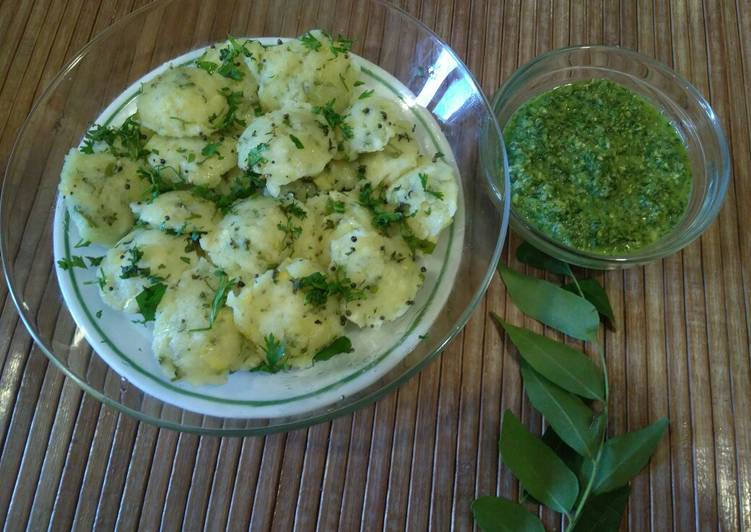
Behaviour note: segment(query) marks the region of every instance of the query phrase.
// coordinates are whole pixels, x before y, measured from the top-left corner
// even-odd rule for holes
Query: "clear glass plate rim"
[[[253,427],[212,427],[184,424],[151,416],[99,392],[65,365],[44,342],[19,296],[12,281],[13,268],[8,257],[7,227],[0,230],[0,258],[8,291],[21,320],[35,343],[50,361],[86,392],[105,404],[145,422],[169,429],[200,434],[209,434],[221,436],[243,436],[260,435],[286,431],[317,424],[354,411],[373,402],[396,388],[420,371],[440,353],[462,330],[487,290],[494,274],[507,236],[510,210],[510,195],[506,193],[502,196],[501,229],[498,235],[489,266],[476,292],[454,325],[428,355],[387,384],[347,404],[304,419],[296,419],[274,425]],[[0,221],[3,215],[2,209],[7,191],[7,179],[16,157],[18,146],[37,110],[47,102],[65,76],[74,69],[93,47],[133,19],[148,11],[159,9],[165,5],[180,0],[158,0],[134,11],[103,30],[84,46],[61,70],[52,80],[30,111],[20,128],[10,153],[0,192]],[[501,143],[503,190],[508,192],[510,185],[505,149],[502,144],[502,134],[491,105],[475,76],[450,46],[426,25],[399,7],[382,0],[369,0],[387,10],[395,11],[428,34],[449,54],[473,83],[490,119],[490,123]],[[478,172],[492,172],[487,168],[482,168],[478,163]],[[498,175],[486,175],[487,179],[498,179]],[[230,422],[243,421],[230,418]]]

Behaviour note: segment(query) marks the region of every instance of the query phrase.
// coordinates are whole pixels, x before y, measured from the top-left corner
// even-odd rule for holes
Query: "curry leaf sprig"
[[[543,415],[547,423],[547,429],[541,438],[532,434],[509,409],[503,415],[499,447],[502,461],[518,479],[523,489],[521,503],[490,496],[480,497],[472,503],[472,510],[477,524],[482,530],[545,531],[541,521],[520,503],[541,504],[566,516],[566,532],[593,530],[604,532],[617,531],[630,493],[629,481],[645,467],[668,426],[668,421],[665,417],[644,428],[611,438],[607,437],[609,389],[604,351],[596,339],[601,317],[614,327],[615,321],[611,305],[602,286],[593,279],[577,280],[568,264],[546,255],[525,242],[517,250],[517,259],[521,262],[570,279],[570,283],[563,286],[519,274],[501,265],[499,271],[511,300],[527,315],[574,338],[595,343],[599,356],[599,366],[581,351],[526,329],[512,325],[493,314],[492,319],[518,349],[520,368],[526,394],[532,406]]]

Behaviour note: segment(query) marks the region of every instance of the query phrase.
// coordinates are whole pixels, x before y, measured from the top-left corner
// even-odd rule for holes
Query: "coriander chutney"
[[[656,241],[678,224],[687,207],[692,187],[691,170],[687,150],[677,131],[662,113],[645,99],[621,85],[606,79],[593,79],[560,86],[536,96],[525,103],[514,113],[504,130],[512,185],[512,205],[516,214],[558,242],[583,251],[601,254],[620,254],[635,251]]]

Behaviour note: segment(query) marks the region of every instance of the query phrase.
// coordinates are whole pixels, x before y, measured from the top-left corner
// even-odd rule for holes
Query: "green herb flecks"
[[[237,81],[244,80],[245,72],[240,68],[242,57],[252,57],[252,53],[247,47],[247,42],[242,42],[231,36],[229,36],[227,45],[223,47],[219,50],[219,58],[221,62],[218,64],[212,61],[200,60],[196,61],[196,66],[211,74],[215,72],[225,77]]]
[[[292,201],[285,204],[281,204],[280,208],[287,218],[284,224],[281,223],[277,224],[277,228],[284,233],[284,237],[282,245],[284,250],[285,249],[291,248],[295,241],[302,234],[302,227],[295,224],[294,219],[295,218],[302,220],[306,217],[307,213],[296,202]]]
[[[329,215],[334,213],[343,214],[346,210],[344,201],[338,201],[331,199],[333,198],[328,198],[326,208],[326,214]]]
[[[301,150],[305,148],[303,144],[299,139],[299,138],[292,134],[288,134],[290,139],[296,147],[296,148]]]
[[[385,195],[385,190],[382,186],[374,189],[370,183],[367,183],[362,186],[358,195],[358,200],[361,206],[365,207],[372,212],[372,221],[375,227],[383,231],[393,224],[401,222],[405,216],[401,211],[392,210],[392,207],[386,202]]]
[[[208,158],[216,155],[220,155],[219,148],[221,145],[221,143],[208,143],[202,148],[201,153],[203,156]]]
[[[237,113],[242,102],[243,96],[243,91],[233,91],[227,87],[223,87],[220,91],[220,94],[225,98],[227,105],[227,111],[218,120],[215,125],[219,131],[227,131],[236,128],[245,127],[246,123],[245,121],[237,116]]]
[[[437,191],[429,187],[428,183],[429,177],[427,174],[420,172],[418,175],[422,186],[425,193],[433,196],[440,200],[444,198],[443,192]]]
[[[371,89],[372,90],[367,90],[361,93],[358,97],[359,100],[362,100],[368,98],[373,95],[375,91]]]
[[[352,47],[353,41],[344,37],[340,35],[334,40],[330,34],[326,33],[326,35],[329,39],[331,41],[330,48],[331,53],[335,56],[339,54],[345,54],[349,53]]]
[[[65,271],[70,270],[74,268],[80,268],[84,269],[88,267],[84,261],[82,256],[76,256],[74,255],[69,258],[58,259],[57,263],[58,267]]]
[[[209,330],[212,328],[216,320],[221,309],[225,306],[227,297],[232,289],[237,285],[237,279],[233,278],[229,278],[225,272],[221,270],[217,270],[213,273],[218,280],[217,288],[215,290],[215,294],[210,309],[207,326],[203,328],[191,329],[190,332],[197,332]]]
[[[335,297],[347,302],[364,299],[367,297],[365,290],[359,287],[337,269],[336,274],[333,278],[329,278],[321,272],[316,272],[305,277],[293,280],[293,289],[296,291],[301,290],[305,295],[305,303],[318,307],[326,305],[329,297]]]
[[[143,250],[135,246],[130,248],[125,252],[127,263],[121,267],[120,279],[127,279],[137,277],[147,277],[151,275],[150,268],[147,267],[143,268],[138,266],[138,264],[143,257]]]
[[[266,158],[261,154],[269,148],[268,144],[264,143],[260,143],[253,148],[249,151],[246,159],[248,168],[252,169],[258,165],[262,165],[268,162]]]
[[[307,48],[312,51],[319,51],[322,45],[321,41],[316,38],[311,32],[305,32],[299,39],[303,46]]]
[[[340,114],[334,109],[335,99],[332,99],[323,106],[315,106],[312,113],[321,115],[324,119],[327,126],[332,130],[339,130],[344,139],[351,139],[353,136],[352,129],[350,125],[346,123],[345,116]]]
[[[99,266],[105,257],[104,256],[94,257],[90,256],[86,256],[86,260],[89,262],[89,266],[91,267],[95,267]]]
[[[276,373],[288,369],[287,356],[284,344],[271,333],[264,337],[264,344],[262,348],[265,355],[265,360],[253,371],[261,371],[271,373]]]
[[[222,213],[226,214],[235,202],[256,195],[265,188],[266,181],[253,171],[247,171],[243,174],[230,182],[230,192],[227,194],[220,194],[214,189],[202,186],[197,186],[190,189],[191,193],[196,196],[213,202]]]
[[[146,135],[141,132],[141,127],[134,117],[130,116],[118,127],[95,125],[86,132],[80,151],[84,153],[91,154],[95,152],[95,145],[104,144],[109,152],[118,157],[126,157],[135,160],[145,157],[149,152],[144,148],[147,141]]]

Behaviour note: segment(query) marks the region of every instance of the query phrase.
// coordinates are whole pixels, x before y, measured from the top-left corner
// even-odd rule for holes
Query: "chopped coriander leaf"
[[[102,290],[105,288],[106,284],[106,279],[104,273],[103,268],[100,266],[98,270],[97,281],[98,287]]]
[[[421,172],[418,175],[422,185],[423,189],[426,193],[435,197],[440,200],[444,199],[444,195],[442,192],[431,189],[428,185],[428,179],[429,179],[427,174]]]
[[[366,183],[361,189],[358,197],[360,205],[369,209],[373,215],[372,221],[375,226],[383,231],[387,229],[391,224],[399,222],[403,220],[404,216],[402,212],[389,210],[383,194],[383,188],[379,187],[375,191],[370,183]]]
[[[103,316],[102,315],[103,312],[100,308],[95,314],[96,318],[99,319]]]
[[[210,74],[216,72],[224,77],[237,81],[241,81],[244,78],[245,74],[238,66],[236,59],[239,56],[251,57],[252,55],[245,44],[230,36],[228,45],[219,50],[219,57],[221,64],[209,61],[199,60],[195,62],[196,66],[206,71]]]
[[[205,61],[197,60],[195,64],[199,68],[204,70],[210,74],[212,74],[218,69],[220,65],[216,63],[209,61]]]
[[[186,239],[186,245],[184,249],[185,253],[197,252],[200,248],[199,242],[202,233],[197,231],[193,231]]]
[[[185,256],[180,256],[180,260],[185,263],[187,264],[191,264],[190,258]]]
[[[305,303],[315,306],[321,306],[325,305],[329,297],[338,297],[348,302],[367,298],[364,290],[353,287],[354,283],[348,278],[337,270],[337,274],[333,279],[329,279],[322,273],[316,272],[305,277],[293,280],[293,290],[302,290],[305,295]]]
[[[338,213],[340,214],[345,212],[345,206],[344,202],[340,201],[336,201],[329,198],[327,202],[326,210],[326,214]]]
[[[345,117],[334,110],[335,99],[332,99],[323,106],[315,106],[313,109],[313,113],[322,115],[328,125],[332,130],[338,128],[344,137],[348,139],[353,137],[353,135],[351,126],[344,121]]]
[[[432,159],[433,164],[434,163],[438,161],[440,159],[444,159],[445,155],[440,151],[437,151],[434,155]]]
[[[275,373],[281,370],[287,369],[288,365],[286,359],[286,352],[283,343],[271,333],[264,337],[264,345],[262,348],[265,354],[265,361],[253,370],[256,371],[262,371],[270,373]]]
[[[402,221],[404,216],[401,212],[395,211],[394,212],[382,210],[377,210],[379,211],[374,212],[373,220],[373,224],[377,227],[381,229],[385,229],[392,224]]]
[[[86,258],[89,262],[90,267],[95,267],[99,266],[104,258],[104,256],[96,257],[87,256]]]
[[[264,164],[268,161],[260,154],[269,148],[268,144],[264,143],[260,143],[250,150],[247,156],[247,166],[252,169],[255,165]]]
[[[227,87],[223,87],[219,92],[225,97],[228,107],[227,111],[216,126],[220,131],[224,131],[236,126],[243,127],[247,124],[236,115],[243,96],[243,91],[232,91]]]
[[[208,143],[203,147],[201,152],[203,156],[208,157],[215,156],[213,155],[219,154],[218,148],[221,146],[221,143]]]
[[[296,147],[296,148],[301,150],[304,149],[304,145],[302,143],[299,139],[299,138],[292,134],[289,134],[289,137]]]
[[[156,282],[150,286],[143,289],[136,297],[136,301],[140,312],[144,318],[144,322],[153,321],[155,317],[156,310],[166,290],[166,285],[160,282]]]
[[[240,81],[244,78],[244,74],[234,63],[230,62],[224,62],[217,71],[222,76],[232,79],[236,81]]]
[[[370,89],[372,90],[367,90],[360,94],[358,98],[360,100],[365,99],[373,95],[375,91],[374,89]]]
[[[256,194],[265,188],[265,180],[255,173],[251,171],[246,171],[242,178],[235,180],[230,183],[230,193],[225,195],[219,194],[213,189],[202,186],[196,186],[191,189],[191,193],[197,196],[213,202],[222,213],[226,214],[236,201],[250,197]]]
[[[367,167],[364,165],[359,165],[356,172],[356,178],[359,180],[364,180],[366,179],[366,175]]]
[[[77,248],[86,247],[90,245],[91,245],[91,241],[82,239],[81,239],[72,247]]]
[[[352,352],[353,350],[351,342],[349,338],[345,336],[337,338],[317,353],[313,358],[314,361],[318,361],[327,360],[338,354]]]
[[[321,42],[313,35],[309,32],[304,33],[299,39],[303,45],[310,50],[314,51],[318,51],[321,47]]]
[[[287,249],[291,247],[295,240],[299,237],[302,232],[302,227],[296,226],[293,223],[291,217],[288,216],[285,224],[279,223],[277,224],[277,228],[285,234],[284,239],[282,245],[283,249]]]
[[[306,211],[292,199],[289,203],[280,205],[281,210],[288,215],[294,216],[300,219],[305,219],[307,215]]]
[[[70,256],[70,259],[65,258],[57,260],[58,267],[64,270],[70,270],[74,268],[83,268],[83,269],[87,268],[82,256]]]
[[[343,86],[346,91],[349,91],[349,87],[347,84],[346,80],[341,72],[340,72],[338,76]]]
[[[138,159],[143,157],[148,154],[145,145],[147,140],[146,136],[141,132],[140,125],[132,115],[125,120],[121,126],[115,127],[96,125],[87,131],[84,137],[83,145],[80,149],[81,152],[89,154],[94,153],[94,145],[100,143],[105,144],[110,152],[117,157],[127,157],[133,159]]]
[[[360,80],[356,80],[358,81],[354,82],[354,87],[358,87],[363,85],[366,83]]]
[[[331,39],[330,34],[329,37],[332,41],[330,48],[331,52],[336,56],[340,53],[345,54],[351,50],[353,42],[351,39],[347,39],[340,35],[338,36],[336,40]]]
[[[151,194],[152,200],[163,193],[175,190],[181,190],[186,188],[188,184],[180,183],[175,183],[170,180],[164,178],[162,174],[165,170],[169,170],[179,176],[178,170],[170,166],[158,166],[155,168],[140,167],[137,172],[140,177],[151,182]]]
[[[435,243],[430,241],[421,239],[416,236],[406,224],[402,224],[401,229],[401,235],[404,240],[412,251],[413,252],[420,251],[427,254],[431,254],[435,248]]]
[[[149,268],[142,268],[138,266],[138,262],[143,258],[143,252],[137,247],[129,248],[126,253],[128,256],[128,264],[121,267],[120,279],[127,279],[135,277],[148,277],[151,273]]]
[[[192,329],[189,332],[194,332],[210,330],[217,319],[219,311],[224,307],[228,294],[237,283],[237,279],[233,278],[229,278],[225,272],[221,270],[216,270],[215,275],[219,280],[218,288],[216,288],[209,315],[208,326],[204,328]]]

